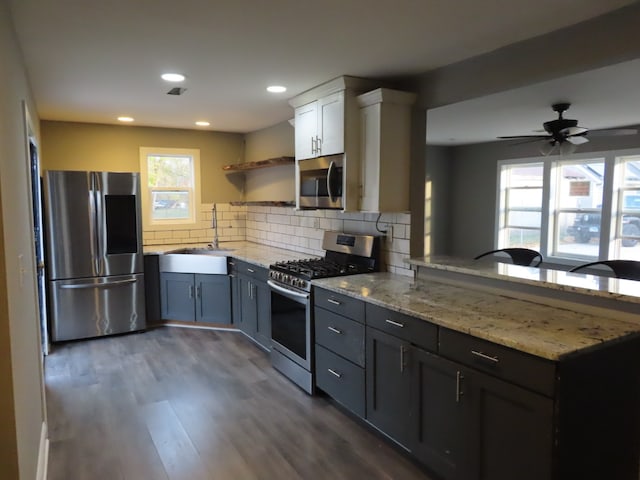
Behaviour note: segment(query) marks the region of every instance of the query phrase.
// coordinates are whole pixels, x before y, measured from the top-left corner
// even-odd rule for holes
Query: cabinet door
[[[161,314],[163,320],[193,321],[195,317],[194,284],[194,275],[189,273],[175,273],[163,272],[160,274],[161,282]]]
[[[343,91],[321,98],[318,102],[318,122],[319,152],[322,156],[344,153],[344,127],[345,113],[344,93]]]
[[[270,350],[271,348],[271,289],[263,282],[256,282],[254,285],[255,301],[257,306],[256,319],[256,325],[255,340],[264,347]]]
[[[232,320],[233,324],[239,327],[241,320],[241,290],[240,277],[236,274],[230,275],[231,289],[231,298]]]
[[[366,417],[369,422],[402,445],[409,446],[409,418],[411,377],[408,366],[409,343],[367,326],[366,331]]]
[[[411,450],[418,460],[446,479],[454,480],[469,480],[476,477],[470,469],[472,465],[471,457],[474,436],[470,428],[473,423],[473,410],[464,390],[467,373],[457,364],[420,349],[412,348],[411,354],[412,390],[411,421]]]
[[[220,324],[231,324],[231,307],[230,280],[227,275],[217,275],[195,274],[196,294],[196,312],[195,321]]]
[[[240,294],[241,302],[241,315],[239,320],[238,327],[246,334],[252,338],[255,337],[257,318],[257,309],[254,290],[255,286],[252,280],[247,277],[239,277]]]
[[[295,157],[297,160],[317,157],[316,151],[316,139],[318,127],[318,116],[317,103],[315,101],[295,109],[295,128],[294,132],[295,140]]]
[[[553,424],[553,403],[551,399],[481,373],[472,372],[469,398],[463,397],[464,401],[471,399],[474,411],[475,424],[473,429],[477,443],[475,447],[475,460],[477,464],[473,469],[479,474],[474,478],[497,480],[550,480],[552,476]]]

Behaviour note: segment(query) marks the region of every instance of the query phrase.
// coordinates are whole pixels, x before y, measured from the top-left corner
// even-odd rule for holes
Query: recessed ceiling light
[[[117,118],[118,121],[123,122],[133,122],[134,120],[134,118],[126,116],[121,116]]]
[[[177,73],[166,73],[161,75],[161,78],[166,81],[171,82],[181,82],[185,80],[185,76],[181,74]]]
[[[210,122],[204,121],[197,121],[194,123],[198,126],[209,126],[210,124]]]
[[[269,92],[274,93],[282,93],[286,91],[287,89],[286,87],[282,86],[272,85],[274,86],[268,86],[266,90]]]

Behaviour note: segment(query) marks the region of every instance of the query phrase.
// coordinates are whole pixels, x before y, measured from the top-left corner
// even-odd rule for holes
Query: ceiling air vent
[[[186,90],[186,88],[175,87],[173,88],[166,93],[169,95],[174,95],[178,96],[183,94]]]

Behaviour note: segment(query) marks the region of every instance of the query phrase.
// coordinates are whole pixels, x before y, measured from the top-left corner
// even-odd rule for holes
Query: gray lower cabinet
[[[231,322],[230,278],[225,275],[215,275],[161,272],[160,276],[161,298],[161,315],[163,320],[193,321],[206,323],[227,324]]]
[[[408,449],[410,442],[409,414],[411,399],[411,375],[407,363],[410,344],[406,341],[367,326],[366,331],[366,420],[401,445]]]
[[[271,350],[271,292],[266,282],[268,275],[268,270],[239,260],[234,260],[234,265],[237,277],[236,283],[239,293],[237,297],[239,303],[237,307],[238,311],[234,321],[239,329],[265,349]]]
[[[553,400],[414,347],[411,351],[413,396],[411,404],[413,433],[410,448],[416,457],[444,478],[459,480],[501,479],[537,480],[552,478],[551,454],[553,447]]]
[[[325,392],[344,407],[361,417],[365,417],[365,328],[363,324],[364,318],[364,306],[363,302],[317,289],[314,293],[315,305],[314,310],[316,387]]]
[[[640,384],[637,364],[640,338],[635,335],[621,341],[552,361],[443,327],[365,302],[361,323],[350,321],[343,313],[360,311],[354,300],[316,288],[315,299],[321,300],[314,308],[316,324],[316,376],[318,387],[409,451],[412,456],[443,480],[599,480],[606,478],[621,480],[637,480],[640,443]],[[364,327],[365,359],[359,356],[358,331]],[[365,403],[362,409],[362,372],[365,380]]]

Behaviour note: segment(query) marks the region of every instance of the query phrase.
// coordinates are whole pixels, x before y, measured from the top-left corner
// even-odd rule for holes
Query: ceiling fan
[[[552,109],[558,113],[558,118],[554,120],[548,121],[543,123],[545,135],[534,135],[502,136],[497,138],[502,139],[520,139],[525,140],[517,144],[538,141],[543,141],[540,150],[543,155],[548,155],[557,150],[562,154],[573,153],[578,145],[586,143],[590,140],[587,136],[605,136],[634,135],[638,133],[637,129],[631,128],[624,128],[593,130],[578,126],[578,120],[564,118],[563,113],[569,109],[571,103],[558,103],[552,105]]]

